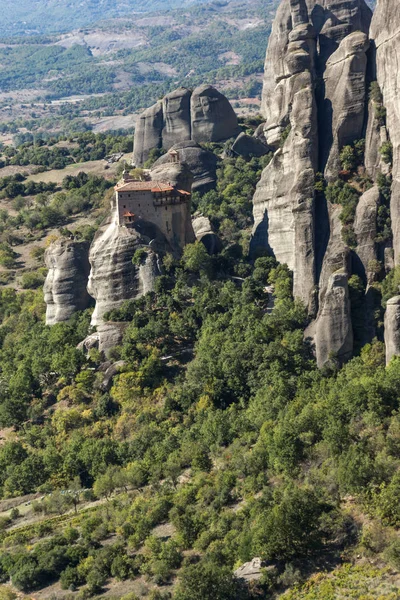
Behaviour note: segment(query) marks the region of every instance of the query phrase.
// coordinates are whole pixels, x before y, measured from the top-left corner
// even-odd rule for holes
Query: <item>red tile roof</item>
[[[169,184],[163,182],[153,181],[132,181],[128,182],[124,182],[117,185],[115,189],[118,191],[149,191],[154,192],[173,191],[174,188]]]
[[[184,191],[186,190],[177,189],[168,183],[157,181],[130,181],[126,182],[119,183],[114,189],[119,192],[121,191],[125,192],[134,191],[150,191],[153,193],[167,192],[171,192],[176,190],[179,194],[184,195],[190,195],[190,192]]]

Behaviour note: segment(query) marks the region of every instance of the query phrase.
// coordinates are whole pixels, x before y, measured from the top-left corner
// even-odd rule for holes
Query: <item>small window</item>
[[[167,205],[165,208],[166,212],[168,209]]]

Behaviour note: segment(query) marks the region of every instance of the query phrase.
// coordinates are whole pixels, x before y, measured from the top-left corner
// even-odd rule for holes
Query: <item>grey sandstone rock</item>
[[[165,96],[163,100],[163,113],[164,125],[162,133],[162,147],[168,150],[172,146],[179,141],[191,140],[191,114],[190,110],[191,96],[191,91],[182,87]]]
[[[320,132],[322,160],[325,167],[325,175],[327,179],[335,181],[341,168],[339,157],[341,148],[363,137],[363,132],[365,112],[367,53],[369,42],[367,35],[361,32],[354,32],[342,40],[338,48],[330,57],[327,62],[324,74],[325,92],[325,99],[323,105],[323,114],[320,120]]]
[[[86,309],[90,303],[90,297],[86,290],[90,268],[88,257],[89,253],[89,243],[82,241],[67,240],[62,238],[52,243],[45,253],[45,262],[48,269],[48,274],[44,286],[44,296],[47,307],[46,314],[46,324],[51,325],[69,320],[75,312]]]
[[[386,309],[384,325],[385,333],[386,359],[386,363],[388,364],[394,356],[400,356],[400,296],[396,296],[388,300]]]
[[[197,87],[194,91],[181,87],[167,95],[164,99],[142,113],[136,122],[134,145],[134,163],[138,166],[142,166],[147,159],[152,148],[163,148],[168,151],[174,145],[189,141],[193,143],[220,142],[239,134],[237,116],[227,98],[212,86],[204,85]]]
[[[192,140],[174,144],[171,149],[178,152],[180,160],[186,164],[192,173],[193,177],[192,191],[196,191],[204,193],[215,187],[216,181],[216,172],[218,160],[215,154],[205,149]],[[170,161],[168,153],[157,160],[153,167],[153,170],[159,166]]]
[[[316,48],[313,28],[307,23],[300,22],[291,32],[283,67],[287,76],[278,85],[277,96],[285,95],[288,102],[285,108],[290,129],[283,147],[277,150],[272,160],[264,170],[253,200],[254,227],[251,248],[264,247],[281,263],[286,263],[294,274],[294,295],[302,300],[312,313],[316,309],[313,305],[315,281],[314,222],[315,174],[318,168],[318,144],[317,107],[315,98],[313,73]],[[296,22],[306,18],[304,11],[296,14]],[[269,44],[274,44],[273,36]]]
[[[361,271],[355,268],[354,272],[362,277],[366,281],[372,283],[374,276],[373,269],[371,270],[371,263],[377,260],[376,243],[375,241],[377,233],[377,215],[380,198],[380,193],[378,187],[374,186],[362,195],[357,206],[354,226],[354,230],[357,240],[357,247],[356,251],[361,267]]]
[[[236,115],[232,107],[227,98],[212,86],[208,85],[204,85],[194,89],[191,99],[191,138],[198,143],[222,141],[234,136],[238,133],[238,124]]]
[[[107,321],[98,325],[97,330],[99,337],[99,351],[107,358],[109,357],[111,352],[116,346],[120,346],[122,343],[124,334],[129,324],[124,322],[111,322]]]
[[[249,562],[244,564],[240,567],[234,572],[235,577],[242,579],[246,581],[258,581],[262,576],[262,567],[263,567],[261,558],[255,558]]]
[[[143,165],[148,159],[150,150],[154,148],[162,149],[162,135],[164,122],[163,119],[163,105],[161,101],[147,109],[138,117],[135,128],[135,136],[133,161],[138,166]]]
[[[372,13],[364,0],[283,0],[278,9],[273,25],[268,47],[265,64],[261,111],[266,119],[265,132],[268,144],[277,146],[283,131],[288,123],[287,117],[292,97],[286,81],[294,71],[289,69],[287,59],[289,44],[293,42],[293,30],[300,24],[306,24],[310,21],[313,31],[313,36],[318,38],[318,55],[312,63],[312,71],[314,67],[320,75],[324,72],[326,62],[337,49],[341,40],[353,32],[358,31],[368,34]],[[307,40],[303,40],[302,47],[307,50]]]
[[[380,149],[383,144],[388,141],[388,134],[385,126],[380,123],[375,114],[375,103],[370,100],[368,108],[368,120],[366,134],[365,163],[366,170],[370,177],[375,180],[378,173],[381,172],[387,174],[389,170],[389,166],[382,160]]]
[[[332,360],[342,364],[351,358],[353,350],[353,336],[347,274],[338,272],[334,274],[330,277],[322,306],[316,322],[315,337],[317,364],[321,368]]]
[[[251,156],[255,156],[260,157],[266,155],[270,150],[270,148],[262,142],[259,138],[245,134],[244,132],[239,134],[232,146],[232,151],[238,155],[246,158]]]
[[[393,146],[393,182],[391,204],[391,213],[393,233],[394,261],[396,265],[400,264],[400,81],[399,70],[400,38],[400,3],[396,0],[378,0],[371,26],[370,36],[376,46],[376,69],[377,79],[382,92],[384,105],[386,109],[386,120],[388,132]]]
[[[97,233],[91,247],[89,259],[91,264],[91,271],[88,286],[89,293],[96,301],[96,306],[92,316],[92,325],[97,326],[103,323],[105,314],[111,310],[120,307],[124,301],[137,298],[154,289],[155,280],[159,273],[156,254],[149,250],[145,263],[139,266],[132,264],[132,258],[138,248],[148,245],[150,240],[133,229],[117,225],[113,217]]]
[[[197,216],[192,221],[194,233],[197,241],[201,241],[204,245],[210,255],[216,254],[221,251],[222,247],[221,241],[217,235],[213,230],[210,221],[207,217],[201,216]]]

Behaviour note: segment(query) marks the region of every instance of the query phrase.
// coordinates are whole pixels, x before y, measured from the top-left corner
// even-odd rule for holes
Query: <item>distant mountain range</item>
[[[0,7],[2,15],[0,25],[0,35],[5,36],[11,35],[42,34],[62,32],[87,26],[103,19],[118,17],[135,12],[144,13],[176,8],[180,6],[186,7],[194,4],[210,2],[212,0],[68,0],[61,2],[57,0],[21,0],[14,2],[7,0],[0,0]],[[220,4],[227,4],[227,2],[216,2]]]

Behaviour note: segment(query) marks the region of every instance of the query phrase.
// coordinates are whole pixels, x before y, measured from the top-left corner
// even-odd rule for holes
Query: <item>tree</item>
[[[175,600],[239,600],[246,597],[243,587],[238,580],[234,577],[230,568],[224,567],[219,567],[203,560],[200,564],[191,565],[183,569],[175,595]]]

